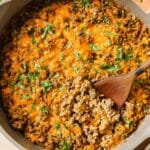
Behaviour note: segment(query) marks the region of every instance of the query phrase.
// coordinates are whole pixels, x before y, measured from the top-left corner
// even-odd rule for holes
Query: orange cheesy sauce
[[[72,80],[79,76],[87,76],[89,80],[96,80],[114,75],[123,74],[135,69],[143,62],[149,58],[150,54],[150,32],[148,28],[144,26],[140,20],[121,7],[116,4],[111,0],[75,0],[73,1],[62,1],[46,3],[43,7],[37,10],[22,26],[19,30],[13,28],[11,41],[3,47],[3,55],[1,77],[1,85],[2,103],[9,116],[12,127],[20,131],[32,142],[47,148],[48,149],[60,149],[64,150],[77,149],[87,150],[102,149],[109,149],[113,146],[115,146],[122,140],[129,136],[137,127],[140,120],[144,118],[146,114],[150,112],[150,74],[149,70],[139,77],[134,84],[129,97],[125,106],[118,111],[120,117],[119,121],[112,125],[101,133],[97,142],[93,144],[86,140],[79,143],[74,142],[74,139],[82,138],[84,133],[82,128],[82,124],[66,122],[59,115],[60,105],[63,95],[67,93],[65,81]]]

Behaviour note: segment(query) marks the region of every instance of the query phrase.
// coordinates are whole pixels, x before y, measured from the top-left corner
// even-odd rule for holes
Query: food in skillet
[[[32,7],[28,6],[28,11],[23,11],[18,15],[19,19],[12,20],[11,27],[8,34],[7,30],[3,31],[2,35],[4,45],[1,56],[1,63],[2,67],[1,76],[1,86],[2,104],[8,114],[9,120],[13,128],[20,131],[32,142],[47,148],[48,149],[56,149],[69,150],[74,149],[79,150],[83,150],[101,149],[106,150],[115,146],[121,141],[127,138],[138,126],[140,122],[150,111],[150,72],[149,70],[143,74],[138,78],[133,86],[129,97],[125,104],[121,109],[117,109],[114,103],[109,99],[105,99],[104,95],[96,92],[92,84],[99,79],[114,75],[126,73],[136,68],[150,56],[150,31],[140,20],[118,5],[111,0],[75,0],[73,1],[59,1],[51,2],[45,1],[36,5],[34,1]]]

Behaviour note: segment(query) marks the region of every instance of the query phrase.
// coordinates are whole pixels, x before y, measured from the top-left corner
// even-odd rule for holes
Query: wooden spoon
[[[98,81],[94,84],[95,88],[99,90],[100,92],[104,94],[104,96],[112,99],[118,107],[122,107],[128,97],[131,87],[136,77],[142,73],[149,67],[150,67],[150,59],[145,62],[136,70],[129,73],[128,74],[115,77],[111,77]]]

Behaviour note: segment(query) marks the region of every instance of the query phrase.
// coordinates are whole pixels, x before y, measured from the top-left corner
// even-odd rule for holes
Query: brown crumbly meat
[[[119,111],[114,109],[113,107],[114,105],[113,101],[109,99],[105,99],[100,93],[96,92],[94,88],[93,89],[92,84],[89,80],[85,79],[82,79],[82,77],[78,77],[71,82],[71,86],[67,86],[66,89],[66,93],[68,93],[64,95],[60,104],[60,110],[59,115],[62,119],[64,122],[68,122],[72,124],[76,123],[79,124],[82,131],[82,133],[78,138],[86,137],[86,143],[95,144],[99,144],[100,140],[99,142],[100,137],[102,137],[105,130],[109,128],[109,126],[112,126],[119,121],[120,115]],[[83,144],[82,142],[81,145]]]

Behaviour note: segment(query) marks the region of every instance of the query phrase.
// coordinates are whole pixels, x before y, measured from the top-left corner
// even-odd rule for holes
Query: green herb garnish
[[[31,107],[33,111],[36,107],[36,104],[34,103],[33,102]]]
[[[94,70],[96,74],[99,74],[100,73],[98,69],[97,68],[93,68],[93,72]]]
[[[34,72],[32,73],[27,73],[26,77],[27,77],[28,80],[35,80],[40,77],[38,76],[40,75],[39,72]]]
[[[119,47],[117,50],[116,56],[116,60],[122,60],[127,61],[133,58],[133,54],[130,52],[127,53],[127,54],[123,52],[123,47]]]
[[[74,53],[75,58],[78,60],[81,58],[80,55],[79,51],[77,50],[75,50]]]
[[[86,6],[90,7],[91,5],[91,1],[89,0],[81,0],[81,4],[80,2],[81,6],[82,7]]]
[[[109,6],[109,2],[110,4],[109,0],[103,0],[102,6],[104,7]]]
[[[72,42],[70,41],[68,41],[66,45],[66,49],[67,47],[68,49],[72,47]]]
[[[106,64],[102,64],[101,63],[100,68],[105,69],[106,69],[110,72],[112,72],[116,71],[116,72],[121,70],[121,68],[119,64],[113,65]]]
[[[24,94],[25,95],[21,95],[21,99],[31,99],[31,96]]]
[[[108,70],[109,72],[113,72],[116,71],[117,72],[121,70],[121,68],[119,64],[116,64],[116,65],[109,67]]]
[[[103,149],[101,150],[108,150],[106,146],[105,146],[101,148]]]
[[[50,34],[54,33],[54,28],[56,27],[52,24],[47,25],[44,29],[43,27],[41,30],[41,35],[42,33],[41,37],[44,39],[46,37],[47,33],[52,33]]]
[[[102,18],[102,22],[106,24],[109,24],[110,22],[109,17],[107,16],[105,16]]]
[[[132,59],[133,58],[133,54],[131,53],[125,54],[124,52],[123,56],[123,60],[127,61]]]
[[[65,55],[63,54],[62,53],[59,57],[59,61],[63,61],[65,59]]]
[[[123,59],[123,49],[124,48],[120,47],[117,49],[116,60],[120,60]]]
[[[127,127],[131,128],[130,127],[134,126],[134,121],[132,121],[127,118],[123,118],[123,120],[127,126]]]
[[[23,89],[25,89],[25,87],[22,82],[18,82],[17,86],[18,84],[18,88]]]
[[[25,75],[19,75],[18,78],[19,81],[23,81],[26,77]]]
[[[57,122],[55,122],[54,125],[54,129],[59,129],[60,128],[60,124]]]
[[[73,65],[72,67],[75,73],[79,73],[79,68],[77,66]]]
[[[37,46],[38,43],[34,36],[32,36],[32,44],[36,46]]]
[[[90,45],[91,50],[95,51],[99,51],[100,49],[96,44],[92,43]]]
[[[27,64],[23,63],[22,66],[22,68],[26,70],[27,68]]]
[[[40,111],[43,113],[41,114],[47,115],[49,112],[48,108],[45,106],[44,106],[40,108]]]
[[[10,84],[11,87],[14,91],[15,85],[15,81],[12,81]]]
[[[47,93],[48,92],[52,89],[53,85],[53,82],[51,81],[43,81],[41,84],[42,89],[43,93]]]
[[[66,141],[63,143],[59,143],[59,148],[62,150],[72,150],[72,146],[69,142],[68,144]]]

